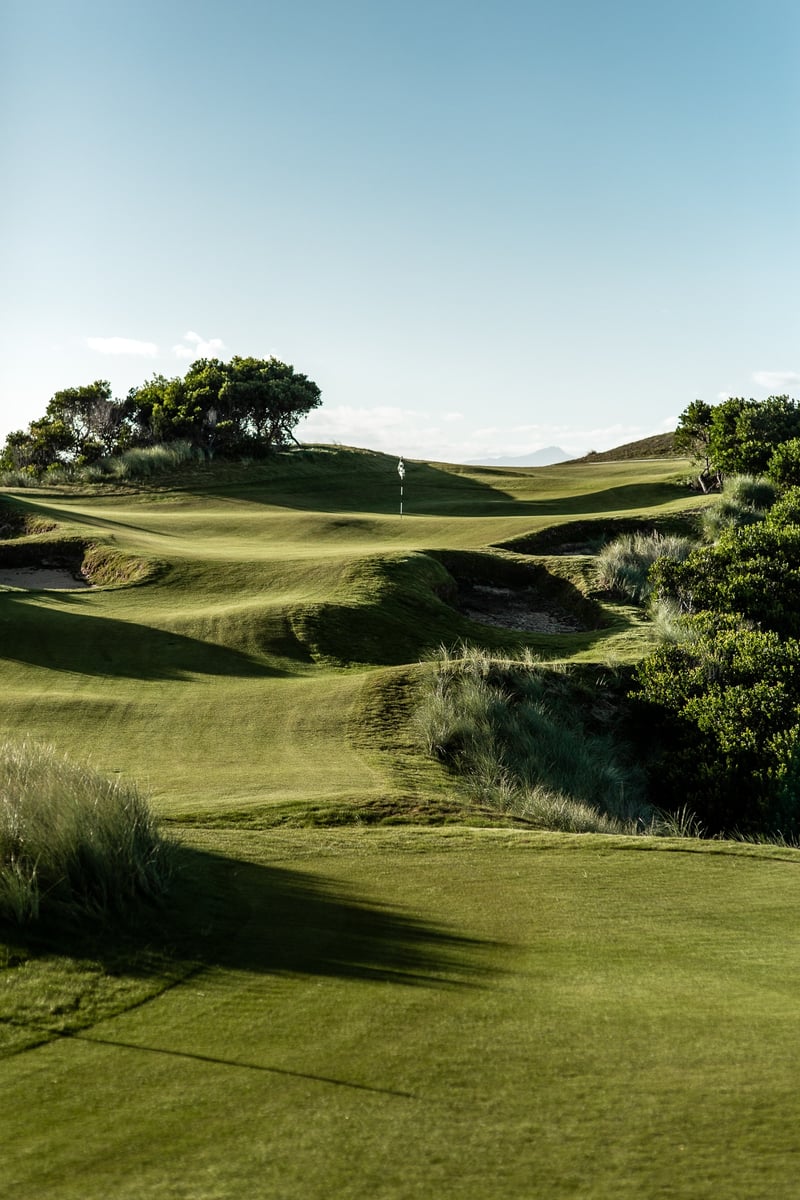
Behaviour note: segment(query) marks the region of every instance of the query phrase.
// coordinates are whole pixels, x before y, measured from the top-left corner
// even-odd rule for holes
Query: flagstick
[[[400,457],[397,468],[400,479],[400,517],[402,520],[403,514],[404,487],[405,467],[404,462],[402,457]]]

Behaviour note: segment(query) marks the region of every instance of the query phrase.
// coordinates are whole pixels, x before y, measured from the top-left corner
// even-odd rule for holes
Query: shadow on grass
[[[171,982],[210,967],[261,974],[381,981],[428,987],[475,986],[490,973],[481,958],[498,944],[471,937],[354,891],[320,875],[230,858],[191,848],[178,848],[175,880],[165,907],[143,913],[136,924],[71,927],[65,923],[26,927],[0,926],[0,940],[8,939],[21,957],[52,953],[98,962],[111,974],[162,975]]]
[[[83,597],[69,593],[57,595],[41,593],[34,598],[15,592],[0,593],[0,658],[54,670],[94,676],[158,680],[188,679],[195,674],[240,677],[252,677],[284,675],[288,672],[269,666],[233,649],[149,626],[76,611]]]
[[[228,968],[263,973],[388,981],[419,986],[449,986],[477,982],[484,972],[475,953],[486,944],[373,899],[354,894],[340,883],[314,874],[244,861],[234,861],[194,850],[184,850],[183,879],[226,878],[225,893],[234,897],[236,911],[226,914],[236,923],[236,937],[224,936],[211,960]]]
[[[508,490],[509,472],[498,468],[464,467],[464,474],[419,462],[408,463],[404,485],[404,511],[407,516],[475,517],[522,516],[536,517],[604,513],[653,507],[686,497],[685,488],[670,482],[636,482],[585,492],[535,498],[536,478],[531,478],[532,497],[521,498]],[[185,489],[195,495],[218,499],[221,493],[233,494],[238,501],[267,504],[323,513],[392,514],[399,511],[399,484],[394,459],[383,465],[368,464],[366,468],[345,458],[337,470],[328,465],[316,467],[313,475],[282,476],[273,481],[263,478],[234,486],[222,483],[206,487],[194,485]]]
[[[119,1050],[197,1061],[231,1069],[292,1076],[323,1084],[410,1098],[412,1094],[360,1080],[293,1070],[256,1061],[220,1057],[186,1049],[115,1038],[92,1028],[98,1019],[111,1017],[141,1004],[209,968],[283,977],[337,979],[441,989],[479,986],[498,973],[497,963],[488,964],[488,953],[502,948],[499,944],[472,937],[361,894],[321,876],[180,847],[175,883],[166,908],[141,915],[139,925],[0,927],[0,946],[6,967],[13,970],[38,957],[65,959],[79,967],[71,976],[79,982],[84,967],[89,1004],[85,1006],[79,990],[71,1003],[51,1009],[52,1019],[0,1013],[0,1023],[19,1030],[25,1040],[12,1054],[32,1050],[56,1039],[87,1041]],[[144,982],[147,992],[139,999],[93,1015],[92,998],[103,988],[97,977],[97,965],[105,977],[134,977]]]

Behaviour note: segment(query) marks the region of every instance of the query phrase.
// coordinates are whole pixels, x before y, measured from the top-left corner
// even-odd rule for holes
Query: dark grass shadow
[[[3,591],[0,595],[0,658],[54,670],[94,676],[159,680],[182,680],[197,674],[239,677],[277,676],[290,673],[265,664],[237,650],[149,626],[76,611],[81,594],[37,593],[35,604],[26,594]]]
[[[645,509],[685,498],[685,489],[676,483],[632,483],[594,491],[536,498],[521,498],[504,489],[508,479],[507,471],[474,468],[474,473],[462,475],[420,463],[408,464],[404,488],[404,512],[405,516],[474,517],[522,516],[541,517],[598,514],[616,511]],[[308,481],[290,481],[283,478],[271,485],[262,480],[235,487],[236,499],[242,502],[275,505],[312,512],[375,515],[399,513],[399,485],[396,472],[387,470],[379,477],[365,480],[342,469],[343,478],[326,476]],[[231,487],[222,486],[194,487],[186,489],[198,496],[219,498],[223,493],[231,494]]]
[[[484,943],[392,907],[358,896],[338,883],[303,872],[238,862],[234,867],[238,894],[248,904],[248,920],[237,941],[225,945],[219,957],[220,964],[242,970],[282,974],[372,980],[427,986],[450,986],[476,982],[486,973],[477,960],[477,952]]]
[[[40,924],[32,927],[0,926],[0,964],[8,975],[36,956],[71,958],[90,970],[89,989],[98,988],[96,966],[107,976],[135,977],[146,985],[141,999],[103,1011],[104,1019],[138,1006],[211,968],[268,976],[345,980],[435,989],[484,987],[503,970],[496,960],[504,945],[477,938],[365,895],[336,881],[306,872],[225,858],[219,855],[182,847],[178,853],[176,879],[164,908],[139,912],[137,923]],[[51,1009],[51,1017],[0,1016],[0,1020],[24,1038],[10,1054],[34,1050],[56,1039],[87,1041],[129,1054],[158,1056],[209,1064],[222,1069],[291,1076],[318,1084],[413,1099],[413,1094],[370,1080],[320,1074],[247,1059],[223,1057],[148,1041],[120,1039],[93,1027],[98,1019],[82,1007],[79,970],[75,998]],[[312,1046],[316,1032],[308,1030]]]
[[[57,501],[67,500],[73,503],[85,502],[87,508],[91,508],[92,504],[101,504],[108,499],[120,499],[118,495],[106,497],[102,494],[83,495],[77,490],[73,492],[59,492],[53,494],[51,504],[49,496],[47,502],[39,502],[31,497],[19,495],[7,498],[16,506],[17,514],[21,513],[28,517],[37,517],[49,522],[61,523],[65,525],[87,527],[105,531],[117,529],[149,534],[153,532],[148,524],[123,521],[107,515],[96,516],[89,512],[59,507]],[[159,530],[158,536],[167,538],[175,536],[167,531]],[[153,486],[159,486],[155,480]]]
[[[166,905],[160,910],[141,910],[137,923],[72,926],[65,923],[24,927],[0,926],[0,938],[13,944],[20,966],[27,956],[56,953],[101,963],[112,974],[166,975],[171,981],[205,968],[216,967],[257,974],[389,982],[419,987],[458,987],[478,985],[498,970],[486,962],[487,952],[499,949],[499,944],[475,938],[354,891],[338,882],[305,872],[228,858],[212,853],[182,847],[178,850],[176,876]]]

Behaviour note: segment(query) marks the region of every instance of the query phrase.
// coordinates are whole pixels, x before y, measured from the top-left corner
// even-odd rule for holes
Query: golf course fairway
[[[492,572],[548,571],[548,604],[580,608],[587,554],[523,554],[524,540],[560,524],[585,533],[585,524],[682,516],[698,501],[679,484],[682,463],[657,459],[509,471],[407,462],[405,514],[398,516],[395,461],[376,453],[320,448],[249,468],[220,468],[149,488],[28,489],[4,495],[38,525],[24,541],[51,558],[62,543],[99,546],[116,557],[118,577],[92,589],[0,592],[0,726],[5,739],[30,738],[143,787],[179,850],[174,894],[163,911],[115,942],[100,931],[74,931],[59,944],[7,925],[0,933],[0,1115],[4,1194],[31,1200],[414,1198],[769,1198],[800,1195],[797,1166],[800,958],[800,851],[711,840],[535,832],[472,808],[444,767],[424,756],[413,718],[415,688],[436,648],[465,640],[494,649],[529,647],[546,659],[633,662],[653,641],[648,621],[633,607],[597,600],[597,619],[550,634],[479,624],[456,604],[452,573],[489,580]]]

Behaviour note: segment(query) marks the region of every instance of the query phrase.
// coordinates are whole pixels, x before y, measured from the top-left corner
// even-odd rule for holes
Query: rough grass
[[[428,752],[451,766],[472,798],[502,814],[515,817],[541,828],[571,832],[638,832],[651,826],[653,814],[646,804],[643,776],[617,729],[625,691],[609,672],[593,671],[590,683],[576,671],[537,663],[528,653],[517,659],[501,658],[463,646],[454,653],[443,650],[423,690],[415,718]]]
[[[725,480],[723,492],[703,512],[703,531],[707,540],[714,541],[727,529],[753,524],[762,520],[776,500],[777,490],[774,484],[764,477],[749,475],[734,475]]]
[[[598,587],[641,604],[650,596],[649,571],[656,560],[663,557],[670,558],[680,562],[685,560],[698,543],[690,538],[673,535],[666,535],[655,531],[624,534],[604,547],[598,554],[596,568]]]
[[[142,902],[161,899],[170,882],[173,858],[170,843],[159,834],[147,803],[133,785],[112,781],[87,768],[67,761],[51,747],[7,743],[0,745],[0,920],[23,924],[43,918],[69,925],[88,918],[132,917]]]

